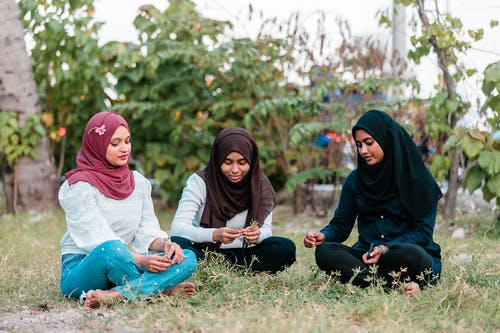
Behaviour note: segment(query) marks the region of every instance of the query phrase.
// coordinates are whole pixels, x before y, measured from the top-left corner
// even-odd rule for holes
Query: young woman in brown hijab
[[[195,253],[198,259],[202,259],[206,250],[222,253],[229,261],[239,266],[248,267],[253,271],[274,273],[284,269],[295,261],[295,244],[287,238],[272,236],[272,212],[276,204],[276,195],[271,184],[260,168],[258,149],[255,141],[249,132],[242,128],[228,128],[221,131],[214,141],[211,152],[211,156],[206,168],[190,176],[184,189],[171,227],[172,241],[176,242],[184,249],[190,249]]]

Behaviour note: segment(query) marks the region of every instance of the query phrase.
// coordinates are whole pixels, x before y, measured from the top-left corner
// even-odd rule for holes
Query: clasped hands
[[[177,244],[169,241],[165,241],[161,240],[161,245],[157,248],[163,248],[164,255],[149,254],[147,255],[133,254],[136,264],[150,272],[157,273],[164,271],[173,265],[181,262],[184,258],[184,254],[182,248]]]
[[[256,243],[260,235],[260,228],[257,226],[250,226],[240,229],[235,229],[227,227],[218,228],[213,232],[212,239],[213,241],[220,242],[224,244],[228,244],[233,242],[236,238],[242,237],[250,244]]]

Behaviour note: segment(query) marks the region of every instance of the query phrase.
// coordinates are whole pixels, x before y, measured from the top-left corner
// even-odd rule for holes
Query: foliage
[[[265,170],[278,190],[284,187],[290,192],[322,182],[340,181],[353,161],[346,155],[353,150],[349,130],[360,114],[371,108],[383,109],[407,125],[416,134],[422,127],[418,116],[425,111],[427,115],[425,133],[440,143],[431,168],[436,176],[447,177],[452,161],[444,152],[469,146],[463,134],[453,140],[455,123],[470,106],[461,96],[441,87],[436,95],[427,101],[409,102],[400,97],[400,90],[408,87],[413,93],[419,88],[417,83],[397,78],[405,68],[404,60],[387,56],[386,45],[372,38],[363,39],[350,36],[348,23],[339,21],[341,44],[333,50],[327,48],[331,43],[322,26],[326,19],[324,13],[317,13],[317,36],[310,35],[302,27],[300,13],[295,13],[285,22],[278,22],[276,18],[265,19],[257,39],[234,38],[231,23],[203,17],[197,12],[193,1],[172,0],[163,12],[151,5],[142,6],[134,24],[138,32],[138,43],[111,42],[103,46],[97,44],[97,34],[101,24],[93,19],[92,0],[61,1],[41,1],[27,0],[20,3],[27,32],[34,42],[31,52],[35,75],[43,105],[43,119],[59,160],[59,173],[73,166],[85,123],[94,112],[109,108],[123,114],[130,124],[134,143],[133,166],[158,182],[160,194],[171,206],[176,204],[188,175],[202,168],[208,159],[213,138],[225,126],[244,126],[249,128],[258,142]],[[472,42],[481,38],[482,30],[465,30],[460,21],[448,15],[422,27],[421,32],[412,37],[413,49],[409,55],[416,63],[429,54],[433,45],[439,46],[451,67],[450,77],[443,77],[443,84],[449,84],[450,78],[457,81],[475,72],[455,65],[459,55],[467,50]],[[497,69],[493,67],[485,75],[484,92],[489,95],[487,103],[491,109],[498,110]],[[339,140],[322,149],[314,145],[315,138],[327,132],[333,132]],[[485,175],[483,185],[488,183],[485,166],[480,173],[469,167],[474,176],[465,182],[472,188],[478,184],[477,175]],[[491,157],[483,157],[474,167],[490,164]],[[448,150],[442,149],[449,136]],[[304,82],[310,82],[310,86],[298,88]],[[249,19],[255,18],[251,5]],[[404,1],[408,6],[416,2]],[[474,163],[474,156],[467,156]],[[466,41],[459,38],[469,36]]]
[[[444,212],[445,218],[451,218],[455,214],[456,194],[463,176],[459,174],[460,170],[460,163],[464,155],[475,160],[477,154],[469,155],[469,136],[456,133],[460,131],[456,129],[457,124],[466,112],[470,110],[471,105],[456,89],[457,84],[477,73],[476,68],[465,68],[459,64],[459,57],[471,49],[473,43],[482,39],[484,34],[483,29],[466,29],[461,20],[447,13],[443,14],[439,11],[438,4],[431,10],[424,8],[424,0],[398,0],[397,2],[409,7],[415,8],[419,18],[419,24],[414,24],[415,29],[414,34],[410,38],[413,48],[408,53],[409,59],[418,64],[432,52],[436,54],[441,72],[439,83],[436,94],[425,101],[427,106],[424,139],[431,138],[436,144],[436,151],[430,170],[439,179],[445,179],[448,184]],[[468,181],[462,185],[474,189],[478,183],[489,184],[486,174],[481,172],[476,168],[472,168],[468,176]],[[480,140],[475,143],[476,147],[485,143],[485,148],[492,145]],[[491,198],[486,188],[483,192],[486,198]],[[390,22],[386,17],[382,22]],[[483,177],[483,181],[478,181],[478,177]],[[489,100],[494,105],[494,98]],[[492,21],[490,27],[496,26]],[[476,130],[469,133],[477,133]],[[488,87],[492,88],[491,83]]]
[[[17,112],[2,110],[0,113],[0,128],[2,129],[0,133],[0,150],[5,157],[9,165],[14,165],[18,159],[24,156],[30,157],[34,159],[38,159],[38,145],[42,137],[46,134],[45,129],[41,123],[40,119],[37,114],[32,114],[26,118],[24,126],[20,126]]]
[[[33,41],[31,52],[33,71],[39,92],[42,108],[42,119],[51,139],[56,157],[59,161],[59,174],[75,165],[76,155],[81,143],[81,139],[84,127],[91,115],[106,108],[106,101],[109,100],[105,90],[110,85],[106,78],[106,70],[101,60],[101,49],[98,44],[97,33],[101,23],[96,22],[92,17],[94,9],[92,0],[77,0],[73,1],[51,0],[37,1],[33,0],[19,1],[26,32]]]
[[[498,137],[500,114],[500,63],[497,62],[489,65],[484,72],[483,91],[487,97],[485,104],[485,108],[489,108],[494,113],[489,119],[491,126],[496,133],[492,134],[485,131],[456,129],[453,135],[449,138],[448,142],[457,142],[462,148],[468,159],[469,165],[463,184],[471,193],[476,189],[481,188],[483,193],[483,197],[488,201],[495,199],[498,207],[500,204],[500,138]]]
[[[229,27],[228,23],[204,18],[196,11],[194,3],[190,1],[171,1],[169,6],[163,13],[153,6],[144,6],[133,23],[139,32],[139,43],[109,43],[105,47],[110,70],[117,80],[116,89],[119,98],[112,109],[122,113],[129,121],[134,142],[134,153],[138,164],[148,176],[159,181],[162,197],[172,204],[177,201],[186,178],[191,173],[200,169],[208,159],[210,145],[216,133],[220,128],[233,124],[231,120],[221,124],[215,121],[217,114],[210,114],[209,108],[218,93],[212,86],[214,74],[218,66],[222,67],[224,63],[213,63],[209,50],[217,46],[224,30]]]

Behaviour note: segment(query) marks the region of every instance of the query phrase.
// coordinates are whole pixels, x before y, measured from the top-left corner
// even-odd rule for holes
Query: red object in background
[[[59,127],[58,132],[57,130],[57,134],[61,137],[65,136],[66,132],[66,128],[64,127]]]

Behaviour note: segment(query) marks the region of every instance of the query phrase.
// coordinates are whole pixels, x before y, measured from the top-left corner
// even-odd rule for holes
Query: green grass
[[[59,241],[65,229],[64,216],[59,210],[36,217],[26,214],[16,216],[0,215],[0,331],[2,327],[2,318],[9,313],[40,313],[43,304],[48,304],[48,313],[54,313],[56,320],[64,321],[64,313],[71,309],[78,315],[65,325],[67,329],[94,332],[105,331],[232,332],[428,332],[500,332],[500,248],[498,225],[494,223],[492,213],[479,214],[471,218],[461,218],[450,223],[438,222],[435,238],[442,247],[444,269],[441,281],[437,286],[427,288],[415,297],[407,297],[398,291],[387,293],[376,287],[365,289],[339,284],[314,266],[313,251],[302,247],[302,237],[307,229],[317,229],[326,224],[328,219],[319,219],[306,216],[292,216],[286,207],[279,206],[274,217],[274,233],[292,238],[297,246],[297,262],[287,270],[271,278],[265,274],[250,275],[236,271],[217,256],[199,263],[199,268],[191,280],[197,285],[197,294],[191,298],[173,297],[148,304],[118,304],[111,308],[88,310],[75,302],[64,299],[59,292],[60,253]],[[466,228],[466,237],[462,240],[454,240],[449,237],[456,226]],[[162,210],[159,215],[162,226],[168,228],[173,212]],[[459,254],[469,259],[462,263]],[[356,238],[352,234],[350,243]]]

